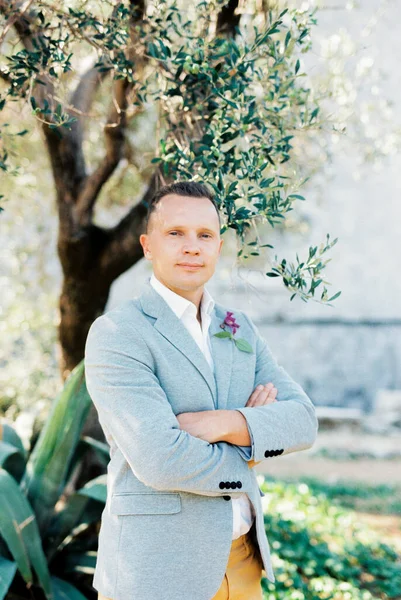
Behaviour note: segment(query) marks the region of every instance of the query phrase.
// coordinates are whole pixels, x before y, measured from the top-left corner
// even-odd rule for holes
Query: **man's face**
[[[148,234],[141,234],[140,241],[146,258],[152,261],[154,274],[160,281],[172,289],[192,291],[202,287],[213,276],[223,242],[220,236],[219,220],[214,206],[208,198],[185,197],[174,194],[170,194],[161,198],[150,217],[149,222]],[[196,268],[188,268],[181,263],[202,265]]]

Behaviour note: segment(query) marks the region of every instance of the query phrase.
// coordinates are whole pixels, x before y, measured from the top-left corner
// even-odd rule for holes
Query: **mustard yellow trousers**
[[[231,548],[225,574],[220,588],[211,600],[262,600],[263,598],[261,583],[263,565],[259,550],[254,541],[251,532],[253,528],[249,532],[232,541]]]
[[[254,539],[254,524],[249,532],[232,541],[231,548],[224,578],[218,591],[210,600],[263,600],[261,581],[263,565],[259,550]],[[113,600],[98,593],[98,600]]]

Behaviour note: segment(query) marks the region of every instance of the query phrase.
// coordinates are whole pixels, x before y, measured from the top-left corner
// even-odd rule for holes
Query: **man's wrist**
[[[218,426],[221,433],[221,441],[225,441],[233,444],[245,446],[250,446],[252,442],[250,437],[246,419],[242,413],[234,409],[230,410],[221,409],[216,411],[218,420]]]

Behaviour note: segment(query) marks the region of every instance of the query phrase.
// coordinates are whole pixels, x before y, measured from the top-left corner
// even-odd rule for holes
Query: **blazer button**
[[[283,453],[284,449],[280,449],[278,453],[280,455]]]
[[[272,451],[266,450],[264,455],[266,456],[264,457],[272,457]]]
[[[224,500],[225,500],[229,501],[231,498],[229,495],[225,495],[223,496]]]
[[[237,481],[237,488],[242,488],[242,484],[241,481]]]
[[[219,484],[219,488],[222,489],[224,489],[226,487],[224,482],[222,480]]]
[[[236,482],[231,482],[230,486],[233,490],[234,489],[238,486],[236,486]]]
[[[224,486],[226,489],[230,489],[231,485],[229,481],[226,481]]]

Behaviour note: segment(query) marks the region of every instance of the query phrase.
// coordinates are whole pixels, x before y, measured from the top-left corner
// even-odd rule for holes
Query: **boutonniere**
[[[237,330],[241,326],[235,321],[234,312],[227,311],[224,321],[220,324],[220,328],[224,329],[224,331],[213,334],[215,336],[219,338],[229,338],[233,340],[239,350],[250,353],[254,353],[252,347],[249,342],[242,338],[235,338],[234,336]],[[226,326],[232,329],[232,332],[226,330]]]

